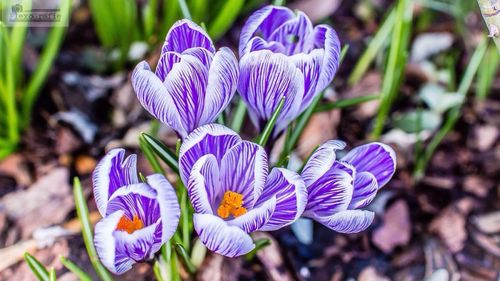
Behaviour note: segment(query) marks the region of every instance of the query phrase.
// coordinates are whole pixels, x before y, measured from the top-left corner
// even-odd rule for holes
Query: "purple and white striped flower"
[[[121,149],[113,149],[99,162],[93,173],[93,187],[96,203],[99,211],[103,217],[96,225],[94,242],[99,257],[104,265],[112,272],[116,274],[121,274],[129,270],[134,263],[152,258],[162,245],[172,237],[176,230],[179,222],[180,210],[175,191],[163,175],[155,174],[146,177],[147,182],[139,182],[136,166],[136,155],[133,154],[124,159],[125,151]]]
[[[285,7],[273,6],[266,6],[250,16],[243,28],[240,37],[239,47],[240,63],[240,75],[238,89],[249,110],[250,115],[254,124],[259,127],[268,120],[277,107],[282,97],[286,95],[286,100],[277,124],[277,132],[283,129],[310,105],[314,98],[330,84],[338,68],[340,52],[340,42],[334,29],[330,26],[324,24],[313,26],[308,17],[301,10],[296,13]]]
[[[269,231],[276,230],[290,224],[300,217],[305,207],[307,200],[307,191],[303,181],[297,173],[281,168],[274,168],[268,175],[268,161],[266,153],[262,147],[254,143],[242,140],[237,134],[228,128],[217,124],[210,124],[198,128],[186,138],[180,150],[179,165],[181,178],[187,187],[189,196],[195,212],[193,219],[194,227],[204,245],[210,250],[229,257],[239,256],[250,252],[255,246],[249,234],[255,231]]]
[[[390,180],[395,171],[396,165],[396,156],[392,148],[382,143],[370,143],[354,148],[340,160],[336,160],[336,150],[341,150],[345,147],[345,143],[341,141],[328,141],[322,145],[314,152],[304,168],[302,175],[308,190],[308,202],[303,216],[312,218],[335,231],[343,233],[356,233],[364,230],[373,222],[374,212],[359,209],[366,206],[375,198],[378,190]]]
[[[171,127],[183,138],[199,126],[213,122],[229,103],[236,90],[239,71],[237,59],[229,48],[223,47],[217,52],[210,38],[202,28],[189,20],[180,20],[173,25],[166,37],[158,64],[153,74],[147,62],[143,61],[137,65],[132,74],[132,84],[139,100],[145,109],[157,119]]]

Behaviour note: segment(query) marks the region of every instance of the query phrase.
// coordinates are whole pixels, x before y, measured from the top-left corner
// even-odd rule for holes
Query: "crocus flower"
[[[195,212],[193,219],[194,227],[204,245],[209,249],[222,255],[233,257],[245,254],[251,251],[255,246],[249,234],[255,231],[269,231],[276,230],[292,223],[301,215],[306,204],[307,194],[303,180],[297,173],[281,168],[274,168],[268,175],[268,162],[266,153],[262,147],[251,142],[242,140],[237,134],[228,128],[217,124],[210,124],[198,128],[185,139],[180,149],[179,166],[181,177],[187,187],[189,196]]]
[[[132,84],[139,100],[145,109],[149,111],[154,117],[174,129],[180,136],[185,137],[196,128],[202,125],[213,122],[229,103],[236,89],[239,70],[237,60],[232,51],[225,47],[216,52],[215,48],[210,38],[202,28],[188,20],[182,20],[175,23],[167,34],[155,73],[152,72],[147,62],[143,61],[137,65],[132,74]]]
[[[338,232],[345,233],[356,233],[364,230],[373,222],[374,212],[359,209],[370,203],[374,198],[378,190],[390,180],[395,171],[396,165],[396,158],[393,149],[383,143],[370,143],[354,148],[343,157],[340,161],[336,160],[336,151],[345,148],[345,143],[341,141],[328,141],[315,151],[307,163],[302,173],[302,177],[306,184],[308,191],[308,202],[303,216],[309,217]]]
[[[136,155],[133,154],[124,159],[125,150],[121,149],[113,149],[99,162],[93,173],[93,186],[96,203],[99,211],[103,217],[96,225],[94,242],[99,257],[104,265],[113,273],[120,274],[130,269],[134,263],[144,260],[151,259],[161,246],[171,238],[175,232],[179,221],[180,211],[175,191],[163,175],[155,174],[146,177],[147,182],[139,181],[136,168]]]
[[[315,96],[325,89],[332,80],[338,68],[340,52],[340,42],[334,29],[330,26],[323,24],[314,27],[309,19],[303,12],[297,10],[296,14],[286,7],[272,6],[266,6],[250,16],[243,28],[240,37],[239,47],[240,61],[240,74],[238,90],[248,107],[253,122],[258,128],[267,121],[275,110],[282,97],[286,95],[286,101],[277,124],[277,131],[284,128],[311,104]]]

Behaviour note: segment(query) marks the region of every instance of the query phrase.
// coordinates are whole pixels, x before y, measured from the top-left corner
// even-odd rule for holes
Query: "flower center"
[[[225,219],[232,215],[235,217],[239,217],[247,212],[246,208],[242,207],[243,203],[243,195],[236,192],[230,191],[226,191],[220,204],[217,210],[217,214],[222,218]]]
[[[139,230],[143,228],[144,227],[143,223],[141,219],[139,219],[138,215],[134,215],[133,219],[131,220],[123,214],[116,228],[116,230],[125,231],[129,233],[130,234],[137,230]]]

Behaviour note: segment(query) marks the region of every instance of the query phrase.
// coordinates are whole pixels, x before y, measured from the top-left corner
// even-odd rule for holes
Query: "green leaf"
[[[209,26],[208,32],[212,38],[217,39],[225,33],[233,24],[233,23],[239,14],[244,5],[245,0],[233,0],[229,1],[225,1],[225,3],[221,10],[218,13],[216,17]]]
[[[152,136],[146,133],[141,133],[141,137],[144,141],[144,142],[156,155],[176,173],[179,174],[178,161],[177,156],[167,147],[163,143]]]
[[[266,238],[261,238],[263,239],[258,239],[254,241],[255,247],[252,251],[245,255],[245,259],[248,261],[250,261],[254,258],[258,251],[272,244],[270,240]]]
[[[266,125],[257,143],[262,146],[266,146],[265,145],[273,130],[274,130],[275,124],[280,114],[285,102],[285,97],[283,97],[278,105],[278,106]]]
[[[243,124],[245,118],[246,112],[246,106],[243,100],[240,97],[240,99],[237,106],[233,116],[233,119],[231,124],[231,128],[237,133],[239,133]]]
[[[56,272],[54,268],[51,268],[49,272],[49,281],[56,281]]]
[[[185,266],[185,267],[189,273],[193,274],[195,273],[197,269],[193,263],[192,262],[186,250],[181,243],[176,243],[175,246],[176,251],[179,255],[181,258],[181,260]]]
[[[154,153],[152,148],[146,140],[145,136],[143,135],[146,133],[142,133],[139,137],[139,143],[141,150],[152,167],[154,172],[157,173],[163,174],[165,173]]]
[[[331,103],[323,104],[319,105],[315,111],[316,112],[331,111],[329,110],[335,109],[339,109],[353,106],[361,104],[370,101],[374,100],[379,99],[380,95],[366,95],[368,96],[363,96],[347,99],[345,99],[337,101]]]
[[[199,268],[202,264],[206,255],[207,251],[207,249],[199,239],[196,239],[193,245],[191,253],[191,260],[193,264],[196,268]]]
[[[39,281],[49,281],[49,273],[45,267],[34,257],[28,253],[25,253],[24,256],[25,261],[27,262],[29,267]]]
[[[111,281],[113,280],[111,276],[101,263],[97,254],[93,241],[93,232],[92,227],[90,223],[89,214],[87,204],[85,199],[80,181],[77,177],[74,177],[73,190],[75,200],[75,204],[77,215],[82,227],[82,234],[85,246],[91,263],[97,274],[102,281]]]
[[[178,3],[182,13],[183,17],[189,20],[192,20],[192,16],[191,15],[188,7],[185,0],[178,0]]]
[[[60,256],[60,260],[63,265],[70,271],[77,276],[80,281],[92,281],[92,279],[84,270],[79,267],[74,263],[70,260],[64,257],[65,256]]]

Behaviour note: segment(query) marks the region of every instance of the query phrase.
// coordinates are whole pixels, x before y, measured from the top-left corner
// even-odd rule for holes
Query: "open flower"
[[[305,207],[307,198],[307,192],[303,181],[297,173],[281,168],[274,168],[268,176],[268,162],[266,153],[262,147],[251,142],[242,140],[236,133],[224,126],[215,124],[210,124],[198,128],[185,139],[180,151],[179,161],[181,178],[186,185],[191,202],[195,212],[193,219],[194,227],[204,245],[210,250],[229,257],[239,256],[250,252],[255,246],[249,233],[259,230],[267,231],[276,230],[292,223],[301,215]]]
[[[283,129],[311,104],[315,96],[325,89],[332,80],[338,68],[340,52],[340,42],[334,28],[323,24],[314,27],[307,16],[299,10],[296,14],[286,7],[266,6],[250,16],[243,28],[240,37],[239,47],[240,61],[240,74],[238,90],[249,108],[250,115],[257,128],[267,121],[276,109],[282,97],[286,95],[286,100],[276,131]]]
[[[369,204],[374,198],[378,190],[390,180],[395,171],[396,165],[396,158],[393,149],[383,143],[371,143],[354,148],[338,162],[336,158],[336,151],[345,148],[345,143],[341,141],[328,141],[315,151],[307,163],[302,173],[302,177],[306,184],[308,191],[308,202],[303,216],[309,217],[338,232],[345,233],[356,233],[364,230],[373,222],[374,212],[359,209]]]
[[[96,225],[94,242],[99,257],[104,265],[113,273],[120,274],[130,269],[135,262],[151,259],[161,246],[171,238],[175,232],[179,221],[180,211],[175,191],[163,175],[155,174],[146,177],[147,183],[138,181],[136,166],[136,155],[132,154],[124,160],[125,151],[121,149],[113,149],[99,162],[93,173],[93,185],[96,202],[99,211],[103,217]]]
[[[174,129],[180,136],[185,137],[196,128],[202,125],[213,122],[229,103],[236,89],[239,70],[237,60],[232,51],[225,47],[216,52],[212,41],[203,29],[189,20],[180,20],[173,25],[166,37],[155,73],[152,72],[147,62],[143,61],[137,65],[132,74],[132,84],[139,100],[145,109],[149,111],[154,117]]]

